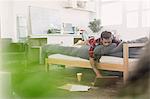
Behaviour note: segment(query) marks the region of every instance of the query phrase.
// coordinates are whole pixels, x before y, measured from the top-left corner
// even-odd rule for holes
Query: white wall
[[[11,1],[0,1],[0,10],[1,24],[1,37],[4,38],[11,38],[13,34],[13,30],[14,26],[13,21],[13,2]]]
[[[68,1],[66,0],[14,0],[11,2],[7,2],[3,1],[3,3],[0,3],[1,10],[0,11],[2,15],[2,33],[2,37],[12,37],[13,34],[13,37],[14,41],[17,41],[17,37],[16,22],[16,16],[18,15],[22,15],[26,17],[28,20],[28,11],[29,6],[41,7],[46,8],[52,9],[56,9],[60,10],[60,13],[62,22],[71,23],[76,26],[87,28],[89,21],[91,18],[91,14],[89,12],[85,11],[75,10],[71,9],[67,9],[63,7],[64,5],[64,1]]]

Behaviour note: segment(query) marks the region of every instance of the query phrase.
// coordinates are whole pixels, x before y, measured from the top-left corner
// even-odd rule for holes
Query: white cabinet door
[[[74,43],[74,37],[71,35],[50,35],[52,36],[48,36],[47,40],[47,44],[58,44],[64,46],[72,46]]]

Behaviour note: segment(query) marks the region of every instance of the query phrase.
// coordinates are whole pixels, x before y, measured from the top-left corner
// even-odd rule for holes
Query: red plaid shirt
[[[90,46],[89,51],[89,57],[93,58],[94,56],[94,50],[96,46],[97,45],[101,45],[102,43],[101,38],[96,39],[93,37],[91,37],[90,39],[89,37],[88,44]],[[112,41],[112,43],[116,43],[118,45],[121,41],[122,40],[119,41],[114,38]]]

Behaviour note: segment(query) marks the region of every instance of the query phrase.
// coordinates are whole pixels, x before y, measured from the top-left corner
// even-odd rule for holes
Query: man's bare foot
[[[102,78],[102,75],[98,73],[96,73],[96,78]]]
[[[102,76],[96,76],[96,78],[102,78]]]

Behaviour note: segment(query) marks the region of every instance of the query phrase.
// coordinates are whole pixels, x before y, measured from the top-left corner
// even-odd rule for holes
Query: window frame
[[[100,13],[99,17],[101,20],[102,12],[102,6],[108,4],[121,2],[122,4],[122,23],[120,24],[115,25],[117,24],[111,24],[105,25],[103,26],[121,26],[129,29],[142,28],[149,28],[150,26],[143,26],[143,18],[142,20],[143,14],[141,13],[148,11],[150,11],[150,7],[145,8],[143,7],[144,1],[143,0],[141,1],[139,0],[138,3],[137,9],[129,10],[128,11],[126,3],[131,1],[119,0],[110,0],[104,1],[100,0],[99,4],[100,8],[99,7],[100,11],[99,9]],[[134,12],[138,13],[138,17],[137,21],[138,19],[137,26],[138,27],[128,27],[127,24],[127,15],[130,13],[134,13]]]

